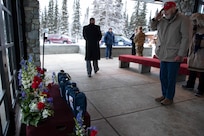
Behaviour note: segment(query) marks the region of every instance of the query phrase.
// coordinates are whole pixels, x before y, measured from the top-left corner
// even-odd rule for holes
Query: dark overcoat
[[[99,41],[101,40],[102,36],[101,29],[100,31],[100,26],[92,24],[90,24],[88,25],[83,27],[83,36],[86,42],[85,51],[85,60],[99,60],[100,58],[100,50]]]

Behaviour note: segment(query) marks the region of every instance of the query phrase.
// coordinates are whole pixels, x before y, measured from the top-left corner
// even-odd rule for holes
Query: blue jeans
[[[160,66],[160,79],[161,83],[162,95],[166,98],[171,99],[169,100],[173,100],[175,93],[176,82],[178,71],[180,66],[180,62],[167,62],[161,61]]]
[[[86,64],[88,76],[89,74],[90,76],[92,71],[91,60],[86,60]],[[94,71],[98,71],[99,67],[98,66],[98,60],[93,60],[93,65]]]
[[[106,55],[105,53],[106,58],[111,58],[112,56],[112,45],[108,44],[106,46]]]

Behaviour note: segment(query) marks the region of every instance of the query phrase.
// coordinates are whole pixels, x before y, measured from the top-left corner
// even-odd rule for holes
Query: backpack
[[[68,91],[67,92],[67,102],[70,107],[72,110],[74,116],[76,117],[79,112],[82,111],[82,115],[84,116],[86,112],[87,108],[87,100],[86,96],[82,91],[81,93],[77,87],[75,87],[73,88]]]
[[[60,92],[61,97],[65,98],[65,86],[69,84],[71,84],[71,76],[67,73],[63,71],[65,70],[60,70],[60,72],[58,74],[58,81]]]

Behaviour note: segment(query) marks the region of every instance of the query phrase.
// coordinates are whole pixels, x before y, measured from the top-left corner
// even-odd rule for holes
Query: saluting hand
[[[163,17],[163,13],[162,13],[164,9],[161,9],[159,13],[156,15],[155,19],[158,20],[162,18]]]

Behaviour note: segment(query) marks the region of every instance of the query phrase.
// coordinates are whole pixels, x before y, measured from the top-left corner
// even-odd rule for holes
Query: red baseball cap
[[[176,3],[172,1],[167,2],[165,3],[163,8],[164,10],[168,10],[173,7],[176,7]]]

